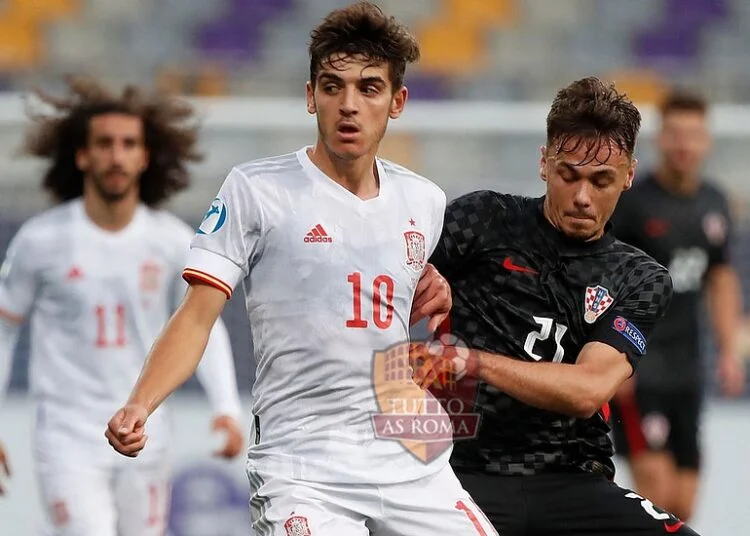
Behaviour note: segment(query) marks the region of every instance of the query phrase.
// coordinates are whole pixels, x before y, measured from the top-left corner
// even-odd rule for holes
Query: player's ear
[[[84,173],[88,171],[89,164],[89,160],[87,152],[85,148],[79,148],[75,154],[75,161],[77,169]]]
[[[638,162],[638,159],[633,158],[630,166],[628,172],[627,178],[624,186],[623,191],[627,191],[631,188],[633,183]]]
[[[540,161],[540,176],[545,183],[547,179],[546,163],[547,164],[547,146],[540,146],[540,153],[541,154]]]
[[[317,110],[314,97],[314,88],[312,82],[308,81],[306,84],[306,94],[307,112],[310,114],[315,114]]]
[[[395,92],[392,98],[389,116],[392,119],[397,119],[402,113],[406,102],[408,98],[408,90],[404,85],[400,89]]]

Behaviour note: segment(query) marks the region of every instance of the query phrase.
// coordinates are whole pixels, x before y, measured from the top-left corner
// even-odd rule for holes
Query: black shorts
[[[633,458],[643,451],[663,451],[672,454],[679,469],[699,470],[701,454],[700,449],[699,427],[702,405],[702,392],[697,389],[687,389],[682,391],[664,392],[636,389],[634,400],[626,404],[610,403],[611,417],[616,453],[629,459]]]
[[[658,536],[673,534],[697,536],[697,533],[677,519],[631,491],[619,487],[601,474],[577,472],[527,476],[503,476],[497,475],[457,473],[458,478],[501,536],[580,536],[589,535],[612,536]]]

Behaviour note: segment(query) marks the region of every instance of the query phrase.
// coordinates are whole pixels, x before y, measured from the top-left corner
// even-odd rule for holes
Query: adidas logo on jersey
[[[322,225],[317,224],[305,235],[304,240],[305,243],[332,243],[332,239],[326,232]]]

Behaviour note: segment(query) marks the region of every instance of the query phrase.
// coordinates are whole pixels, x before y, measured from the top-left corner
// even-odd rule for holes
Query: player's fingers
[[[445,320],[448,316],[448,312],[442,313],[432,316],[428,324],[428,329],[430,333],[434,333]]]
[[[144,424],[142,417],[131,411],[125,411],[117,433],[122,437],[126,436],[131,433],[136,432],[138,428],[142,428]]]
[[[7,455],[3,454],[0,458],[0,464],[5,474],[9,477],[11,476],[11,470],[9,462]]]

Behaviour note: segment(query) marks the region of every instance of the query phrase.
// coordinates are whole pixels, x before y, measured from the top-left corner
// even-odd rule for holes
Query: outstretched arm
[[[119,452],[128,456],[136,456],[146,444],[145,427],[146,419],[162,402],[194,373],[205,350],[212,329],[226,302],[226,294],[212,286],[194,283],[188,290],[182,304],[173,315],[154,344],[147,358],[140,376],[126,405],[112,417],[105,434],[112,446]]]

